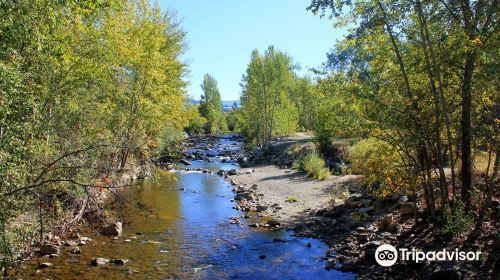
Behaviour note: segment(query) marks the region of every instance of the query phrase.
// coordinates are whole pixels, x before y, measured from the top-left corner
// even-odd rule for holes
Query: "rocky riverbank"
[[[423,209],[420,204],[422,200],[418,195],[404,193],[396,194],[386,201],[380,201],[371,196],[361,184],[360,176],[352,175],[333,176],[328,180],[320,181],[307,178],[304,173],[290,169],[291,159],[284,156],[283,147],[290,147],[296,140],[276,142],[275,152],[263,157],[261,152],[238,156],[239,162],[248,168],[238,171],[221,172],[234,187],[236,208],[246,212],[241,218],[265,217],[264,222],[249,224],[256,227],[278,227],[294,230],[295,234],[321,239],[332,247],[326,254],[327,269],[357,272],[359,279],[406,279],[410,278],[425,279],[488,279],[499,270],[498,247],[488,246],[489,242],[499,238],[491,235],[497,225],[497,221],[485,222],[482,226],[488,230],[469,233],[469,239],[449,238],[442,236],[439,229],[429,224],[422,211],[417,213],[416,209]],[[417,248],[421,250],[451,250],[482,251],[482,261],[470,262],[399,263],[388,268],[378,265],[375,260],[375,249],[382,244],[390,244],[398,248]],[[236,217],[230,223],[238,223]]]

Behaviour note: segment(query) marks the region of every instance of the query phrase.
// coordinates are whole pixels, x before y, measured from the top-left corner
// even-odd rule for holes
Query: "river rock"
[[[402,203],[399,210],[401,214],[406,215],[414,214],[415,209],[414,204],[409,202],[404,202],[406,203]]]
[[[75,247],[71,249],[70,252],[70,253],[75,254],[80,254],[82,253],[80,248],[79,247]]]
[[[271,227],[277,227],[281,225],[281,223],[279,221],[271,219],[272,220],[270,220],[266,223]]]
[[[268,206],[262,205],[257,205],[256,207],[256,211],[259,212],[263,212],[267,210],[268,208]]]
[[[190,165],[193,164],[189,161],[185,159],[181,159],[179,162],[185,165]]]
[[[45,268],[52,267],[53,265],[52,263],[46,262],[44,263],[40,263],[39,268]]]
[[[229,170],[227,174],[232,176],[237,175],[238,175],[238,171],[236,169],[233,169]]]
[[[102,231],[102,234],[105,235],[120,236],[122,233],[122,223],[120,222],[116,222],[115,224],[109,225],[105,227]]]
[[[91,261],[91,264],[94,266],[101,266],[106,264],[110,261],[109,260],[101,257],[97,258],[96,258]]]
[[[112,262],[116,265],[124,265],[130,261],[131,260],[125,259],[114,259]]]
[[[78,242],[74,241],[66,241],[65,244],[65,246],[71,247],[79,245],[78,244]]]
[[[40,255],[44,256],[47,255],[58,255],[59,253],[59,249],[57,246],[49,244],[44,244],[39,247],[39,251]]]
[[[239,193],[235,195],[234,200],[240,200],[238,201],[245,200],[253,200],[254,198],[252,194],[247,192],[243,193]]]
[[[382,218],[381,225],[385,227],[391,225],[393,222],[393,214],[388,214],[386,215]]]

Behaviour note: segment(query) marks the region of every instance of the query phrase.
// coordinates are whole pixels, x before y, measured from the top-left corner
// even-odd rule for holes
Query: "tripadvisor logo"
[[[398,257],[398,253],[395,247],[391,245],[387,244],[381,244],[376,250],[375,254],[375,258],[378,264],[379,264],[386,267],[394,265],[396,262]]]
[[[398,251],[394,246],[387,244],[381,244],[376,250],[375,255],[375,259],[378,264],[382,266],[387,267],[394,265],[397,262],[398,258],[403,261],[413,261],[417,263],[425,261],[478,261],[481,252],[472,252],[474,251],[466,252],[456,249],[452,251],[445,249],[438,251],[432,251],[426,252],[418,251],[414,248],[410,250],[405,248],[400,248]]]

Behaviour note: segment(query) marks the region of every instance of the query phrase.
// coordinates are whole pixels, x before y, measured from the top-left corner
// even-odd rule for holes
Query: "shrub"
[[[325,167],[325,162],[318,152],[315,150],[303,157],[297,160],[292,164],[292,168],[302,170],[306,172],[308,176],[317,179],[321,180],[325,180],[329,178],[330,174],[329,169]]]
[[[399,155],[395,149],[387,143],[373,138],[369,138],[360,141],[349,150],[349,159],[352,163],[352,172],[364,175],[364,182],[376,198],[381,199],[385,199],[398,192],[402,189],[407,189],[414,188],[418,181],[415,177],[410,174],[403,164]]]
[[[442,232],[447,235],[454,236],[465,232],[471,227],[474,222],[474,218],[473,214],[465,212],[464,202],[458,200],[451,208],[447,208],[441,213],[442,223]]]
[[[286,202],[298,202],[298,200],[295,196],[291,196],[286,198]]]

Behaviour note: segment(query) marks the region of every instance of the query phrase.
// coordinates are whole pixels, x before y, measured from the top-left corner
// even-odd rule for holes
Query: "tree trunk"
[[[447,207],[448,203],[448,194],[446,178],[443,167],[443,155],[441,137],[441,111],[440,106],[439,95],[436,88],[435,74],[431,67],[428,51],[426,36],[424,30],[424,16],[422,10],[421,4],[419,0],[416,0],[416,7],[418,14],[420,33],[422,40],[422,46],[424,54],[424,60],[426,65],[426,69],[429,79],[430,89],[432,93],[434,102],[434,109],[435,121],[434,125],[436,146],[435,154],[437,158],[439,174],[439,185],[441,194],[442,202],[441,206],[443,209]]]
[[[471,104],[472,78],[474,69],[475,53],[467,53],[466,61],[464,69],[462,89],[462,97],[461,134],[461,175],[462,187],[461,191],[462,199],[465,204],[467,209],[469,209],[471,205],[472,174],[471,140]]]

